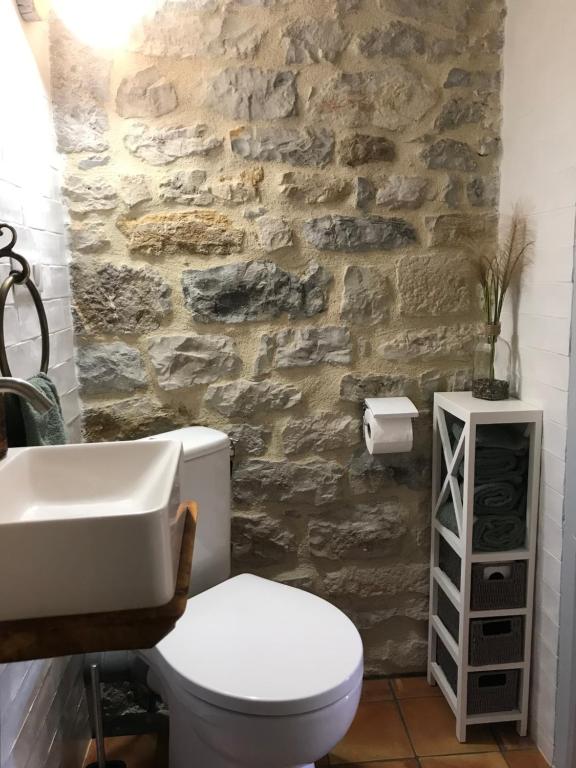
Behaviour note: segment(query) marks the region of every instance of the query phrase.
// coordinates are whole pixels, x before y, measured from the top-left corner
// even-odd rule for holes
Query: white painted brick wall
[[[79,410],[78,387],[74,365],[69,278],[64,237],[64,218],[59,191],[60,172],[48,102],[34,58],[12,0],[1,0],[0,5],[0,28],[3,34],[0,49],[0,79],[3,106],[11,112],[0,120],[0,220],[14,225],[19,235],[17,251],[33,263],[46,310],[51,336],[51,374],[58,386],[71,441],[79,438]],[[76,768],[80,765],[88,736],[87,711],[81,672],[81,657],[0,666],[0,768]],[[5,328],[13,375],[27,377],[38,371],[40,353],[39,328],[34,309],[26,290],[20,288],[5,310]],[[7,274],[8,266],[0,266],[0,280]]]
[[[540,531],[538,557],[531,727],[533,736],[548,760],[552,760],[558,667],[560,568],[562,550],[569,365],[576,215],[576,92],[574,86],[576,55],[571,31],[576,23],[576,6],[572,0],[557,0],[552,4],[534,0],[509,0],[504,61],[503,108],[504,112],[501,208],[505,214],[519,200],[530,214],[535,234],[535,255],[524,279],[516,313],[509,306],[503,327],[508,339],[515,327],[518,341],[518,392],[521,397],[544,408],[544,423]]]

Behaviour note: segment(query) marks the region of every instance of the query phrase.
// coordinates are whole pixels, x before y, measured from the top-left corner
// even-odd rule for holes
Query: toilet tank
[[[147,439],[172,439],[180,441],[183,447],[182,472],[180,480],[182,501],[192,500],[198,504],[198,517],[191,572],[190,596],[197,594],[229,578],[230,572],[231,500],[230,459],[230,440],[226,434],[208,427],[194,426],[156,435]]]

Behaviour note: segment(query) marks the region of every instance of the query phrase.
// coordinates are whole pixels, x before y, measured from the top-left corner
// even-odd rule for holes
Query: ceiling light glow
[[[113,49],[120,48],[126,45],[135,26],[146,16],[152,13],[162,4],[162,0],[53,0],[53,8],[55,12],[70,31],[80,41],[92,47],[102,49]]]

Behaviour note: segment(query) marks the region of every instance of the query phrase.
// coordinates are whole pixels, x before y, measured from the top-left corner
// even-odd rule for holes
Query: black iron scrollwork
[[[27,288],[35,306],[39,319],[42,345],[40,370],[44,373],[48,372],[50,352],[49,331],[47,318],[40,294],[31,277],[31,270],[29,262],[19,254],[15,253],[13,249],[17,241],[17,232],[11,225],[0,223],[0,244],[4,233],[9,233],[9,243],[0,246],[0,259],[7,258],[16,262],[21,266],[22,270],[12,270],[0,286],[0,375],[8,377],[12,376],[7,357],[6,350],[4,327],[4,319],[6,302],[10,291],[14,285],[22,285]]]

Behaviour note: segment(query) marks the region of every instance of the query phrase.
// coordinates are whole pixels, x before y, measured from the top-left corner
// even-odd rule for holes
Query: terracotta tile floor
[[[469,728],[469,742],[461,745],[455,738],[454,717],[438,689],[429,686],[424,678],[398,678],[391,681],[383,680],[365,682],[361,703],[355,720],[346,736],[318,766],[339,766],[373,768],[547,768],[547,764],[529,739],[520,739],[512,725]],[[167,768],[167,743],[153,735],[107,738],[107,759],[112,760],[124,760],[129,768]],[[95,761],[92,746],[85,763]]]

